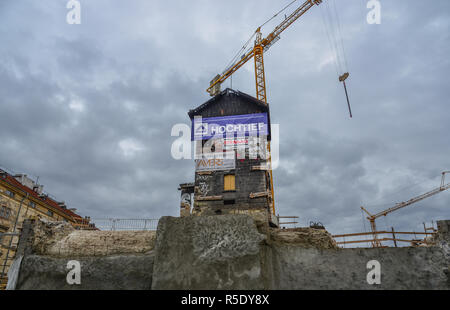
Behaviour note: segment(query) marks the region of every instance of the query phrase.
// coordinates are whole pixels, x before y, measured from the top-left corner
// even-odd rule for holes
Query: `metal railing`
[[[156,231],[158,223],[158,219],[90,219],[80,223],[74,224],[75,228],[82,230],[89,230],[112,231]]]
[[[394,231],[392,228],[392,231],[383,231],[371,232],[357,233],[334,235],[331,237],[336,238],[343,238],[343,241],[337,241],[336,244],[346,246],[344,245],[363,243],[367,243],[374,247],[380,247],[375,244],[385,241],[391,242],[395,248],[399,246],[398,242],[401,243],[409,243],[409,246],[418,246],[422,245],[429,246],[433,244],[432,242],[425,237],[436,235],[436,232],[410,232]],[[414,235],[415,239],[406,239],[398,238],[397,235]],[[355,237],[358,237],[361,236],[373,236],[369,239],[361,239],[351,240]],[[379,235],[389,235],[389,237],[378,238]],[[422,239],[417,238],[418,234],[420,236],[424,236],[424,238]],[[381,247],[389,247],[385,245],[381,245]]]
[[[299,217],[297,216],[283,216],[277,215],[278,221],[279,226],[281,227],[281,225],[294,225],[295,228],[297,223],[298,225],[298,221],[297,221]],[[288,220],[284,222],[279,221],[281,220],[280,219],[284,220]]]

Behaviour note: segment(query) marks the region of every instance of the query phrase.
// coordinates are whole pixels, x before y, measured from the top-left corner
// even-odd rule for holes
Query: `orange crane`
[[[275,43],[280,39],[280,34],[299,18],[315,5],[322,3],[322,0],[307,0],[281,22],[266,38],[262,38],[261,30],[261,26],[257,28],[254,35],[256,36],[254,47],[241,56],[241,59],[228,68],[221,74],[216,76],[210,83],[210,85],[207,90],[211,96],[217,95],[220,91],[220,85],[252,58],[254,58],[256,90],[256,98],[266,103],[267,103],[266,89],[263,54],[265,52]]]
[[[221,74],[219,74],[211,81],[209,86],[206,91],[212,96],[214,96],[220,93],[220,85],[230,77],[234,73],[251,59],[254,58],[256,94],[256,98],[268,104],[267,99],[264,65],[264,59],[263,54],[275,43],[280,39],[280,34],[315,5],[322,3],[322,0],[307,0],[297,8],[278,25],[274,29],[267,37],[263,38],[261,32],[261,26],[257,28],[257,29],[253,35],[247,43],[249,43],[253,37],[255,37],[254,46],[246,51],[244,46],[243,50],[245,53],[235,62],[231,65]],[[273,216],[275,215],[273,181],[270,151],[270,141],[268,142],[269,164],[268,174],[270,185],[270,192],[269,203],[271,207]],[[345,84],[345,80],[349,76],[348,72],[339,77],[339,80]],[[282,10],[282,11],[296,1],[295,0]],[[281,11],[280,10],[273,18],[278,15]]]
[[[377,238],[377,234],[375,233],[377,230],[375,220],[381,216],[385,216],[390,213],[400,209],[427,198],[446,190],[450,188],[450,183],[445,184],[445,174],[450,173],[450,171],[443,171],[442,174],[440,187],[436,188],[431,191],[415,197],[407,201],[398,203],[393,207],[389,208],[374,215],[369,212],[361,205],[361,209],[368,214],[367,218],[370,222],[371,228],[373,235],[373,239],[372,243],[373,247],[381,247],[381,242]]]

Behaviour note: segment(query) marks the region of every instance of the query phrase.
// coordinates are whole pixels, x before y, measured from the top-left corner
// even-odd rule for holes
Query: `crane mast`
[[[372,233],[377,231],[375,220],[380,217],[388,214],[400,209],[427,198],[446,190],[450,188],[450,183],[445,184],[445,174],[450,173],[450,171],[443,171],[442,174],[440,187],[434,189],[428,192],[421,195],[415,197],[407,201],[398,203],[393,207],[387,209],[383,211],[377,213],[373,215],[369,212],[361,205],[361,209],[368,214],[367,218],[370,222]],[[373,241],[372,243],[375,248],[381,246],[381,242],[377,238],[377,234],[373,234]]]

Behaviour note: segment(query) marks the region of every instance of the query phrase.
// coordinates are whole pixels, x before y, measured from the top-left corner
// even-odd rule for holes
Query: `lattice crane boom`
[[[304,14],[311,8],[315,5],[319,5],[323,0],[309,0],[305,2],[276,27],[266,38],[261,41],[262,46],[267,50],[267,48],[277,41],[281,33],[285,30],[300,17]],[[260,29],[258,28],[257,32]]]
[[[450,183],[445,184],[445,175],[450,172],[450,171],[443,171],[442,175],[440,187],[434,189],[428,192],[410,199],[409,201],[401,202],[396,204],[392,207],[382,211],[375,214],[372,214],[368,211],[361,205],[361,209],[368,214],[367,218],[371,225],[372,232],[376,232],[376,225],[375,220],[380,217],[388,214],[422,200],[435,195],[443,191],[450,189]],[[381,246],[380,242],[376,239],[376,234],[374,234],[374,243],[373,241],[374,246]]]
[[[323,0],[307,0],[302,4],[296,10],[287,17],[277,26],[274,29],[266,38],[262,38],[261,27],[260,27],[255,31],[256,39],[253,48],[248,51],[235,63],[228,68],[221,74],[218,75],[211,81],[207,91],[212,97],[220,92],[220,85],[234,73],[251,59],[254,58],[255,66],[256,98],[266,103],[267,103],[263,54],[280,38],[280,34],[296,21],[300,17],[315,5],[319,5]]]

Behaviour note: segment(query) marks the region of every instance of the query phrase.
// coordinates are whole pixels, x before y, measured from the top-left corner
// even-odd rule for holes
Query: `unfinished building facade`
[[[192,189],[194,197],[192,211],[187,214],[185,202],[181,215],[210,215],[243,213],[262,218],[269,218],[269,222],[273,222],[272,217],[272,203],[267,144],[271,140],[270,129],[270,117],[268,105],[242,92],[226,89],[197,108],[190,110],[188,114],[192,122],[192,139],[195,145],[195,181]]]

